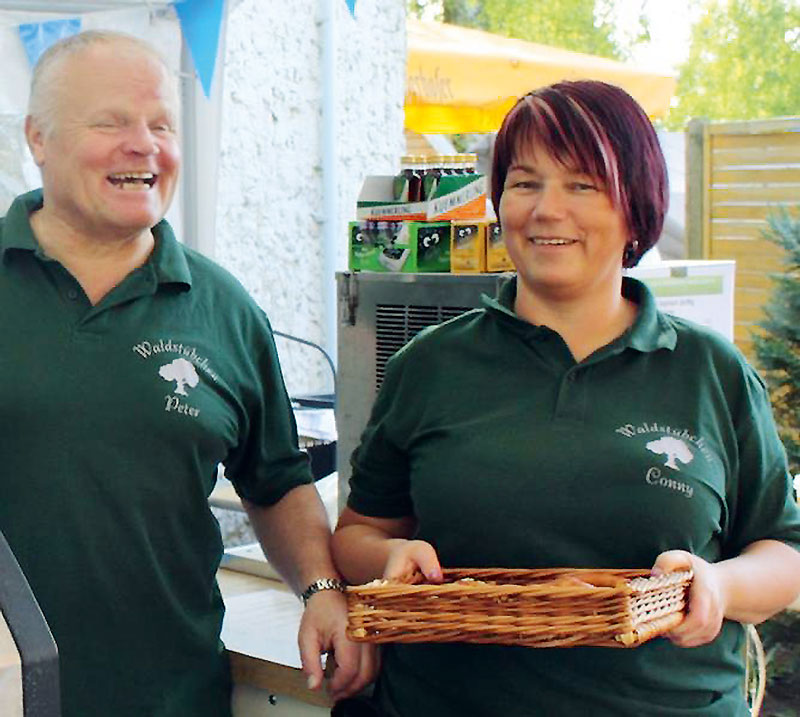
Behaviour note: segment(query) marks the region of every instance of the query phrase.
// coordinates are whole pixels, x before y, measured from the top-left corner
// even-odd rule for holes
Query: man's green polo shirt
[[[634,327],[578,364],[557,332],[522,321],[513,311],[516,284],[507,283],[498,300],[424,333],[391,359],[368,426],[354,455],[349,506],[360,513],[377,517],[418,516],[418,537],[434,544],[444,567],[651,567],[659,552],[684,548],[712,562],[735,555],[754,539],[773,538],[800,546],[800,516],[792,498],[785,456],[774,426],[764,386],[736,349],[721,337],[688,322],[659,313],[645,285],[627,278],[622,291],[640,307]],[[709,646],[684,650],[661,638],[632,650],[599,648],[541,649],[453,644],[388,646],[379,691],[389,714],[592,717],[736,717],[748,714],[742,695],[742,626],[727,621],[720,636]]]
[[[30,228],[29,214],[42,205],[41,191],[19,196],[0,225],[0,467],[0,526],[34,590],[59,646],[65,717],[214,716],[229,713],[229,678],[219,636],[224,607],[214,578],[222,550],[219,528],[206,503],[221,461],[242,496],[257,504],[273,504],[293,487],[311,480],[306,456],[297,449],[296,430],[267,319],[234,278],[207,259],[179,244],[164,220],[153,229],[157,241],[151,258],[93,307],[78,284],[62,265],[44,256]]]

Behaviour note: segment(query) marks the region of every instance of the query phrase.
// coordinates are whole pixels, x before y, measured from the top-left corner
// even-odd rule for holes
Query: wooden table
[[[308,690],[302,670],[297,642],[297,633],[303,609],[300,601],[280,582],[224,569],[218,572],[219,585],[226,605],[226,613],[221,636],[230,656],[234,685],[234,714],[241,717],[278,714],[295,715],[328,715],[332,702],[326,692]],[[262,691],[263,710],[255,712],[252,707],[243,707],[237,711],[237,702],[252,704],[255,699],[251,693],[254,688]]]
[[[22,664],[16,644],[1,613],[0,615],[0,714],[4,717],[23,717]]]

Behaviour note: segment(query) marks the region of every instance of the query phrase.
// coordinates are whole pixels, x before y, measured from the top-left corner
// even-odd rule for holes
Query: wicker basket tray
[[[599,646],[614,647],[633,647],[674,628],[683,620],[686,595],[692,576],[691,572],[672,573],[658,578],[650,577],[649,570],[577,569],[450,569],[444,571],[444,584],[421,583],[421,576],[401,582],[379,580],[346,589],[349,622],[348,633],[354,640],[379,643],[450,642],[488,643],[539,647]]]

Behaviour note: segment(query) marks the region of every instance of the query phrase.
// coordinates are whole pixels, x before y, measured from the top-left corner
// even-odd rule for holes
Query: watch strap
[[[346,586],[344,582],[335,578],[320,578],[309,584],[301,594],[301,598],[304,605],[307,605],[309,599],[316,593],[326,590],[335,590],[340,592],[344,592]]]

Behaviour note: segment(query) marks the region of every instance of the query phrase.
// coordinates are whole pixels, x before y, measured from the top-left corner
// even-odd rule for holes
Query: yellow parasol
[[[492,132],[498,129],[504,116],[518,97],[535,88],[565,79],[597,79],[618,85],[630,93],[653,118],[661,117],[668,109],[677,81],[672,75],[646,71],[614,60],[500,36],[474,29],[407,18],[407,82],[405,100],[405,128],[418,133]]]

